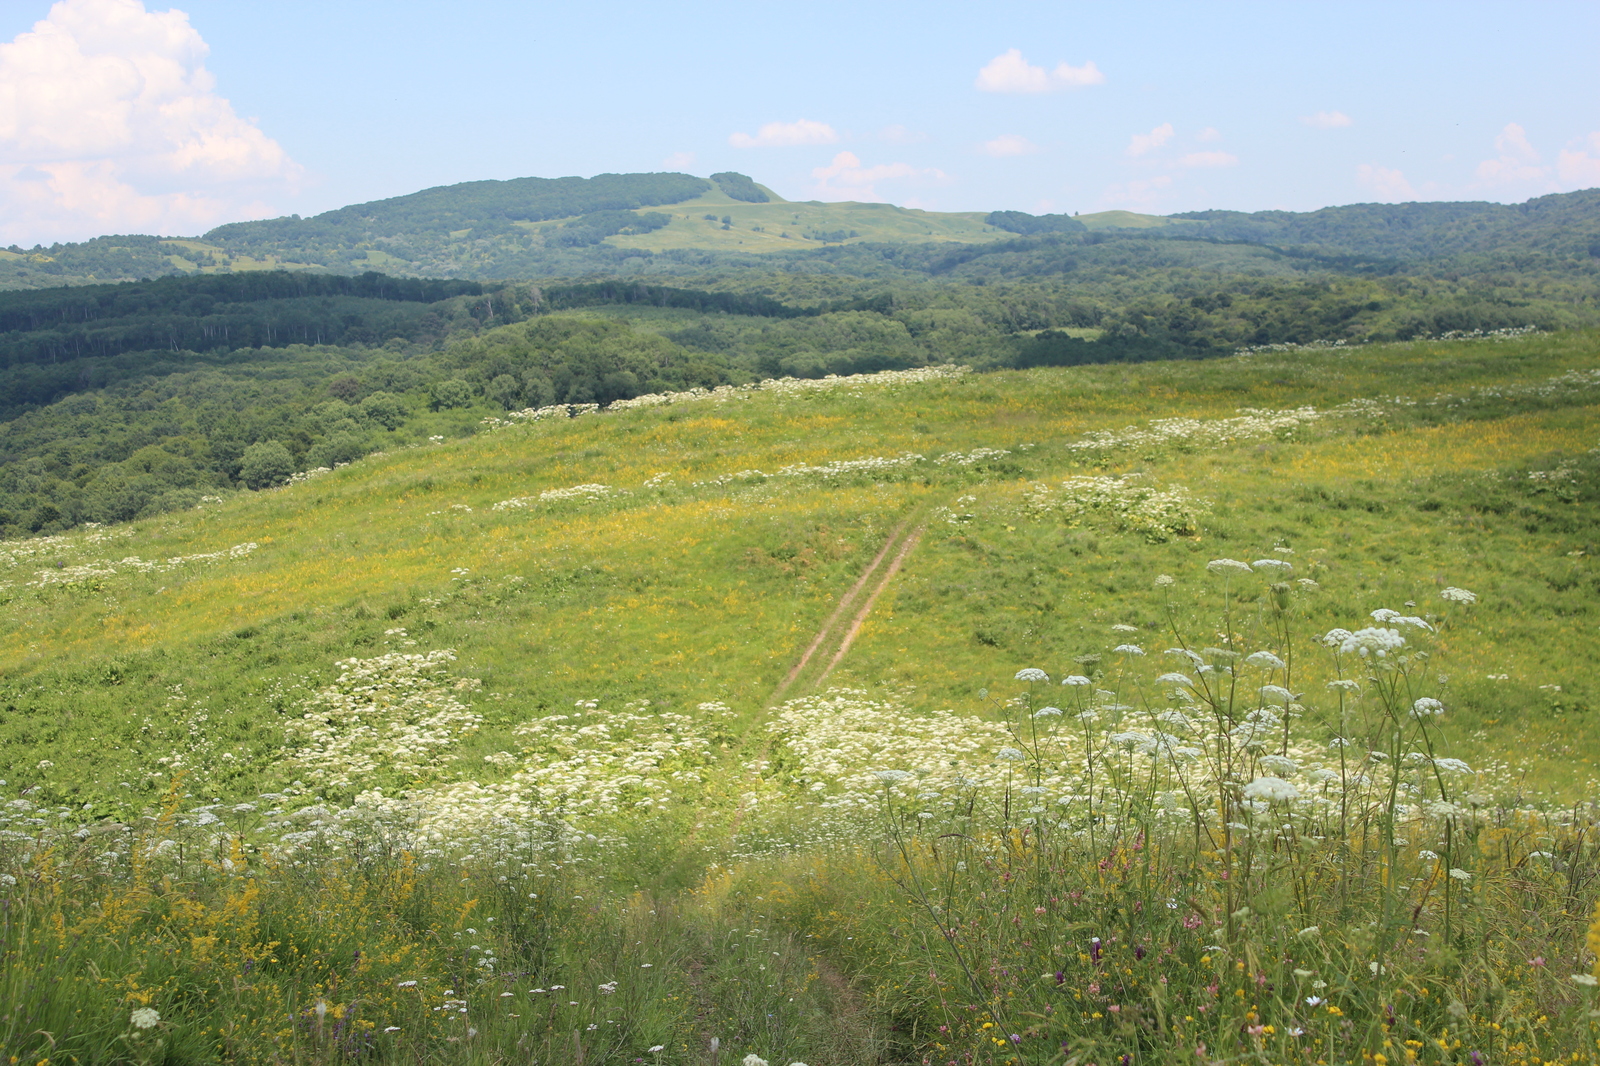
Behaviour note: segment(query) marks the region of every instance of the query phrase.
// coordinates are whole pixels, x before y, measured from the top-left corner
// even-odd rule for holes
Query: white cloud
[[[691,151],[678,151],[670,154],[662,160],[662,166],[668,171],[686,171],[695,164],[696,154]]]
[[[806,119],[800,119],[791,123],[773,122],[762,125],[754,136],[741,132],[736,132],[729,137],[729,143],[739,148],[766,147],[784,147],[831,144],[840,140],[831,125]]]
[[[1174,127],[1168,122],[1154,128],[1147,134],[1135,134],[1131,138],[1125,153],[1131,156],[1138,156],[1143,155],[1160,147],[1168,141],[1174,134]]]
[[[979,149],[985,154],[994,157],[1013,157],[1036,153],[1040,148],[1025,137],[1013,134],[1004,134],[982,144]]]
[[[1235,155],[1221,151],[1207,151],[1187,154],[1179,160],[1179,165],[1188,168],[1204,168],[1225,167],[1237,165],[1239,161]]]
[[[1299,120],[1302,124],[1316,128],[1323,129],[1345,128],[1353,125],[1353,120],[1344,113],[1337,111],[1322,111],[1312,115],[1301,116]]]
[[[0,243],[42,243],[83,238],[109,232],[196,233],[224,221],[277,213],[266,201],[294,190],[304,172],[278,144],[232,110],[203,64],[209,48],[182,11],[148,12],[139,0],[61,0],[30,30],[0,48]]]
[[[1390,202],[1416,199],[1416,193],[1412,186],[1401,171],[1370,164],[1362,164],[1357,167],[1356,180],[1358,185],[1374,194],[1380,202]]]
[[[1052,71],[1028,63],[1017,48],[1012,48],[993,59],[979,71],[974,85],[982,91],[1004,93],[1041,93],[1065,89],[1085,87],[1104,83],[1105,77],[1091,60],[1081,67],[1074,67],[1063,61]]]
[[[1512,123],[1505,126],[1495,140],[1494,145],[1499,155],[1478,164],[1475,175],[1481,183],[1488,185],[1518,184],[1538,181],[1547,177],[1549,169],[1542,165],[1541,157],[1528,140],[1524,129],[1518,124]]]
[[[1561,181],[1569,187],[1578,188],[1600,186],[1600,132],[1594,132],[1578,142],[1576,147],[1561,150],[1558,155],[1557,173]]]
[[[1196,139],[1202,142],[1213,142],[1221,139],[1222,135],[1215,127],[1207,127],[1199,132],[1196,136]]]
[[[876,183],[886,181],[938,182],[946,180],[947,176],[937,169],[921,169],[902,162],[865,166],[853,152],[845,151],[836,154],[829,166],[813,168],[812,175],[817,180],[812,192],[822,199],[880,202],[884,200],[875,187]]]

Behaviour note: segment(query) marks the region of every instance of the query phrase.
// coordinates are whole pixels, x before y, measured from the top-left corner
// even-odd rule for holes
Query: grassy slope
[[[303,686],[331,678],[334,660],[395,650],[460,649],[460,672],[484,679],[486,725],[467,761],[500,748],[511,724],[582,698],[646,698],[678,707],[724,698],[752,725],[787,668],[898,520],[930,513],[932,527],[832,681],[916,686],[918,706],[972,708],[976,692],[1033,663],[1058,672],[1074,655],[1103,649],[1112,622],[1148,626],[1162,617],[1153,574],[1190,575],[1210,557],[1259,558],[1281,543],[1329,589],[1312,607],[1314,626],[1346,625],[1375,607],[1430,602],[1445,583],[1475,589],[1485,602],[1449,639],[1463,755],[1501,752],[1554,788],[1581,788],[1600,748],[1600,735],[1580,724],[1600,698],[1582,667],[1594,642],[1593,495],[1565,502],[1525,476],[1570,458],[1593,465],[1595,390],[1524,396],[1513,389],[1596,363],[1596,335],[1570,334],[1499,343],[1418,344],[1339,352],[1001,374],[881,389],[691,404],[530,425],[369,459],[311,482],[126,527],[4,546],[13,554],[0,614],[0,772],[15,786],[43,782],[43,797],[118,809],[148,801],[167,754],[186,751],[206,794],[243,795],[273,783],[284,715]],[[1200,537],[1157,544],[1102,524],[1030,519],[1018,508],[1028,487],[1074,474],[1139,472],[1213,501]],[[1292,440],[1112,452],[1097,463],[1066,447],[1086,433],[1177,415],[1231,418],[1242,408],[1325,407],[1392,395],[1469,397],[1457,406],[1385,404],[1378,415],[1324,421]],[[789,480],[695,488],[692,482],[751,468],[1025,445],[985,475],[925,462],[903,479]],[[249,541],[260,545],[249,557],[30,588],[35,570],[216,552]],[[629,495],[494,511],[495,502],[588,482],[628,490]],[[933,511],[965,493],[972,521],[955,526]]]

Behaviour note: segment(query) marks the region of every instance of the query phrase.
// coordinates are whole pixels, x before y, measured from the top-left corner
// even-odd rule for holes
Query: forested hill
[[[940,276],[952,265],[989,257],[985,269],[1010,276],[1068,273],[1086,259],[1120,258],[1128,271],[1160,269],[1179,258],[1205,269],[1253,274],[1264,260],[1247,249],[1264,249],[1299,273],[1446,275],[1511,271],[1592,280],[1600,270],[1600,189],[1545,196],[1521,204],[1467,203],[1354,204],[1301,213],[1206,211],[1156,217],[1120,211],[1081,215],[1032,215],[1018,211],[938,213],[879,204],[788,202],[744,175],[729,172],[705,179],[677,172],[470,182],[347,207],[317,215],[228,224],[192,240],[118,235],[46,248],[0,250],[0,289],[281,268],[340,274],[366,273],[495,281],[558,277],[680,277],[732,270],[827,272],[879,279]],[[1083,251],[1110,242],[1118,251]],[[1177,251],[1175,242],[1209,247]]]

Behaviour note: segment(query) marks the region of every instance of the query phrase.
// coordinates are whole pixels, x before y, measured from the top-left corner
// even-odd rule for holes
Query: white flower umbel
[[[1275,776],[1263,776],[1255,779],[1243,788],[1244,799],[1271,803],[1276,802],[1288,802],[1298,799],[1300,795],[1298,788],[1291,782]]]
[[[1478,598],[1475,593],[1464,589],[1453,587],[1448,587],[1440,591],[1440,597],[1448,602],[1464,605],[1471,605],[1476,603]]]
[[[1339,646],[1339,651],[1344,654],[1357,654],[1364,658],[1371,656],[1383,658],[1405,646],[1406,640],[1396,629],[1369,627],[1345,635]]]
[[[1029,667],[1019,670],[1015,675],[1015,680],[1027,682],[1040,682],[1049,680],[1048,675],[1041,669]]]

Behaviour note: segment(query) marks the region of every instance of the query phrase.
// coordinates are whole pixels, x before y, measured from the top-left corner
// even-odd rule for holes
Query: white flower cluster
[[[1192,495],[1184,486],[1172,485],[1163,491],[1147,483],[1137,473],[1119,476],[1074,476],[1065,480],[1059,493],[1039,485],[1026,495],[1025,508],[1036,515],[1060,514],[1073,524],[1095,516],[1109,518],[1120,528],[1139,532],[1152,542],[1163,542],[1174,536],[1186,536],[1198,533],[1200,516],[1209,509],[1209,502]]]
[[[340,789],[373,783],[373,776],[386,772],[412,779],[431,775],[454,757],[449,750],[479,726],[481,719],[457,695],[479,686],[473,679],[449,679],[446,668],[456,658],[453,650],[443,649],[424,654],[391,653],[371,659],[350,659],[339,662],[340,677],[304,701],[300,718],[289,726],[290,763],[317,783]]]
[[[905,370],[846,376],[831,375],[821,378],[774,378],[743,385],[726,385],[708,389],[698,387],[683,391],[642,395],[631,399],[613,401],[603,410],[614,412],[663,406],[709,399],[718,403],[747,398],[761,391],[790,396],[844,389],[879,388],[953,378],[972,372],[967,366],[930,366]],[[597,404],[563,404],[510,412],[503,418],[487,418],[482,421],[492,428],[552,418],[568,418],[601,411]]]
[[[519,497],[498,502],[490,508],[495,511],[518,509],[524,509],[536,503],[545,503],[576,499],[590,501],[602,499],[617,494],[617,490],[605,484],[591,483],[562,488],[545,490],[536,497],[532,496]]]
[[[1012,454],[1011,449],[1003,449],[983,447],[966,452],[953,451],[940,456],[933,461],[938,465],[951,465],[969,467],[980,463],[999,459]]]
[[[1160,448],[1170,446],[1185,448],[1216,447],[1228,443],[1285,437],[1295,430],[1314,423],[1325,417],[1326,413],[1309,406],[1288,410],[1275,411],[1247,409],[1238,417],[1223,419],[1178,418],[1153,420],[1144,428],[1131,426],[1119,431],[1102,431],[1086,434],[1082,440],[1069,444],[1068,448],[1075,452],[1108,452],[1118,450]]]
[[[55,585],[73,585],[109,578],[121,573],[163,573],[198,564],[209,564],[246,558],[260,546],[254,542],[246,542],[221,551],[173,557],[163,560],[144,560],[136,556],[129,556],[115,563],[107,561],[37,571],[35,579],[25,584],[29,587],[47,587]]]

